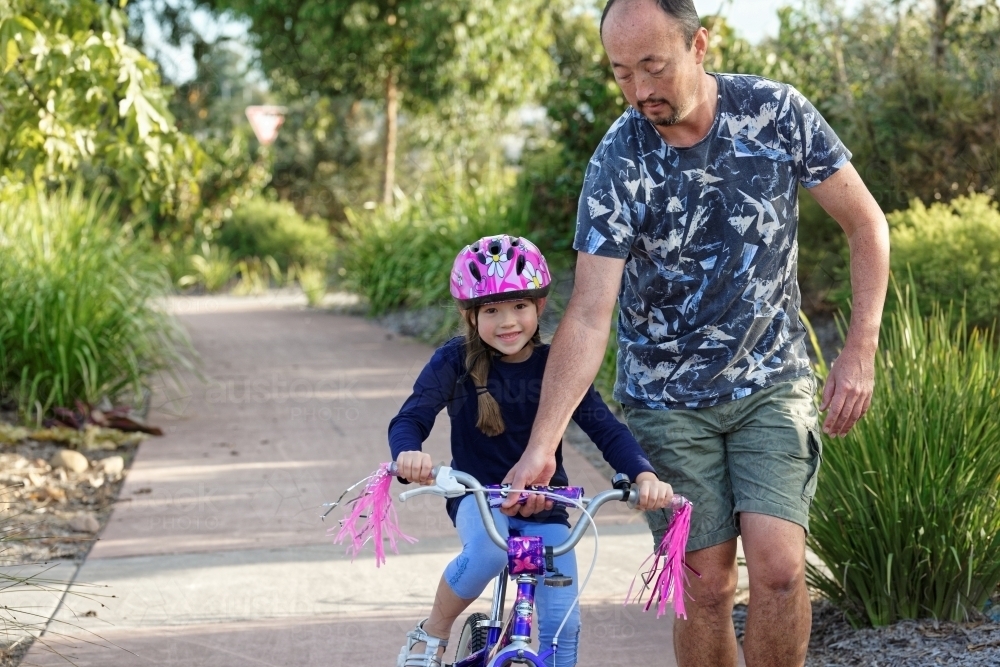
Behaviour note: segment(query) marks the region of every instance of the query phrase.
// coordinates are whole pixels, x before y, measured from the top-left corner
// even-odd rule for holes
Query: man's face
[[[670,126],[682,121],[695,105],[703,71],[701,67],[707,42],[704,29],[696,34],[693,45],[686,43],[679,23],[660,9],[653,0],[620,0],[610,10],[603,27],[602,40],[612,65],[616,81],[629,104],[657,126]]]

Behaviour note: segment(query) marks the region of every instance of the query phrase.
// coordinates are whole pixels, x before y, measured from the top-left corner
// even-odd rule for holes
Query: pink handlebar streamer
[[[347,546],[347,551],[354,559],[369,540],[373,541],[377,567],[386,562],[383,539],[387,539],[393,552],[398,554],[397,541],[401,539],[413,544],[418,540],[403,533],[399,527],[396,513],[392,503],[390,488],[394,476],[389,470],[390,463],[383,463],[368,479],[360,496],[350,502],[352,506],[349,515],[341,521],[342,526],[328,529],[328,535],[338,530],[332,542],[339,545],[349,538],[350,542]],[[357,525],[360,519],[364,519],[364,524]]]
[[[677,495],[674,502],[674,513],[669,527],[656,551],[644,561],[636,578],[642,576],[643,586],[633,599],[632,592],[635,583],[634,579],[626,597],[626,605],[630,602],[640,602],[644,591],[653,585],[643,611],[648,611],[654,600],[658,601],[657,618],[665,614],[667,603],[672,600],[676,616],[687,618],[685,606],[685,587],[687,579],[685,568],[691,569],[686,562],[686,548],[690,531],[690,525],[693,506],[686,498]],[[647,572],[641,571],[652,558],[653,564]],[[692,569],[696,576],[701,576]]]

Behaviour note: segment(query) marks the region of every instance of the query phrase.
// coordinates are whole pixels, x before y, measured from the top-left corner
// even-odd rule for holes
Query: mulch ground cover
[[[987,617],[967,623],[938,622],[930,620],[905,621],[879,628],[852,628],[841,611],[825,600],[813,600],[813,618],[806,667],[927,667],[943,665],[958,667],[995,667],[1000,664],[1000,623],[993,622]],[[746,619],[747,604],[737,604],[733,613],[733,620],[738,639],[742,642]]]
[[[0,566],[17,566],[83,560],[107,521],[117,500],[124,476],[144,435],[89,425],[82,429],[61,428],[29,429],[14,427],[0,419]],[[45,625],[37,619],[28,622],[16,620],[16,610],[7,609],[0,599],[0,667],[15,667],[33,643],[20,624],[31,625],[36,631]],[[39,585],[4,576],[0,581],[0,592]]]

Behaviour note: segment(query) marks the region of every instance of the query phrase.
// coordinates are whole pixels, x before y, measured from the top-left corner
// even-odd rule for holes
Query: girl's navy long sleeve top
[[[478,416],[478,400],[473,380],[466,372],[464,339],[457,336],[439,348],[417,378],[413,392],[390,423],[388,435],[393,458],[406,451],[419,451],[434,425],[437,414],[446,408],[451,421],[452,467],[472,475],[483,484],[500,484],[525,451],[536,415],[549,346],[539,344],[527,360],[517,363],[508,363],[496,358],[489,375],[487,390],[498,401],[506,430],[498,436],[487,436],[476,427]],[[607,462],[617,471],[627,474],[633,481],[641,472],[654,472],[640,446],[625,426],[616,418],[592,385],[571,417],[598,446]],[[565,509],[555,508],[528,518],[540,522],[569,524]],[[562,462],[562,444],[555,452],[556,470],[550,485],[568,485],[569,481]],[[448,513],[454,521],[459,499],[448,499]]]

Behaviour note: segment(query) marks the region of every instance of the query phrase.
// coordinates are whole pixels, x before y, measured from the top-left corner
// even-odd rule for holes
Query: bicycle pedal
[[[566,587],[572,585],[573,579],[564,575],[558,574],[546,576],[543,582],[545,586],[556,587]]]

